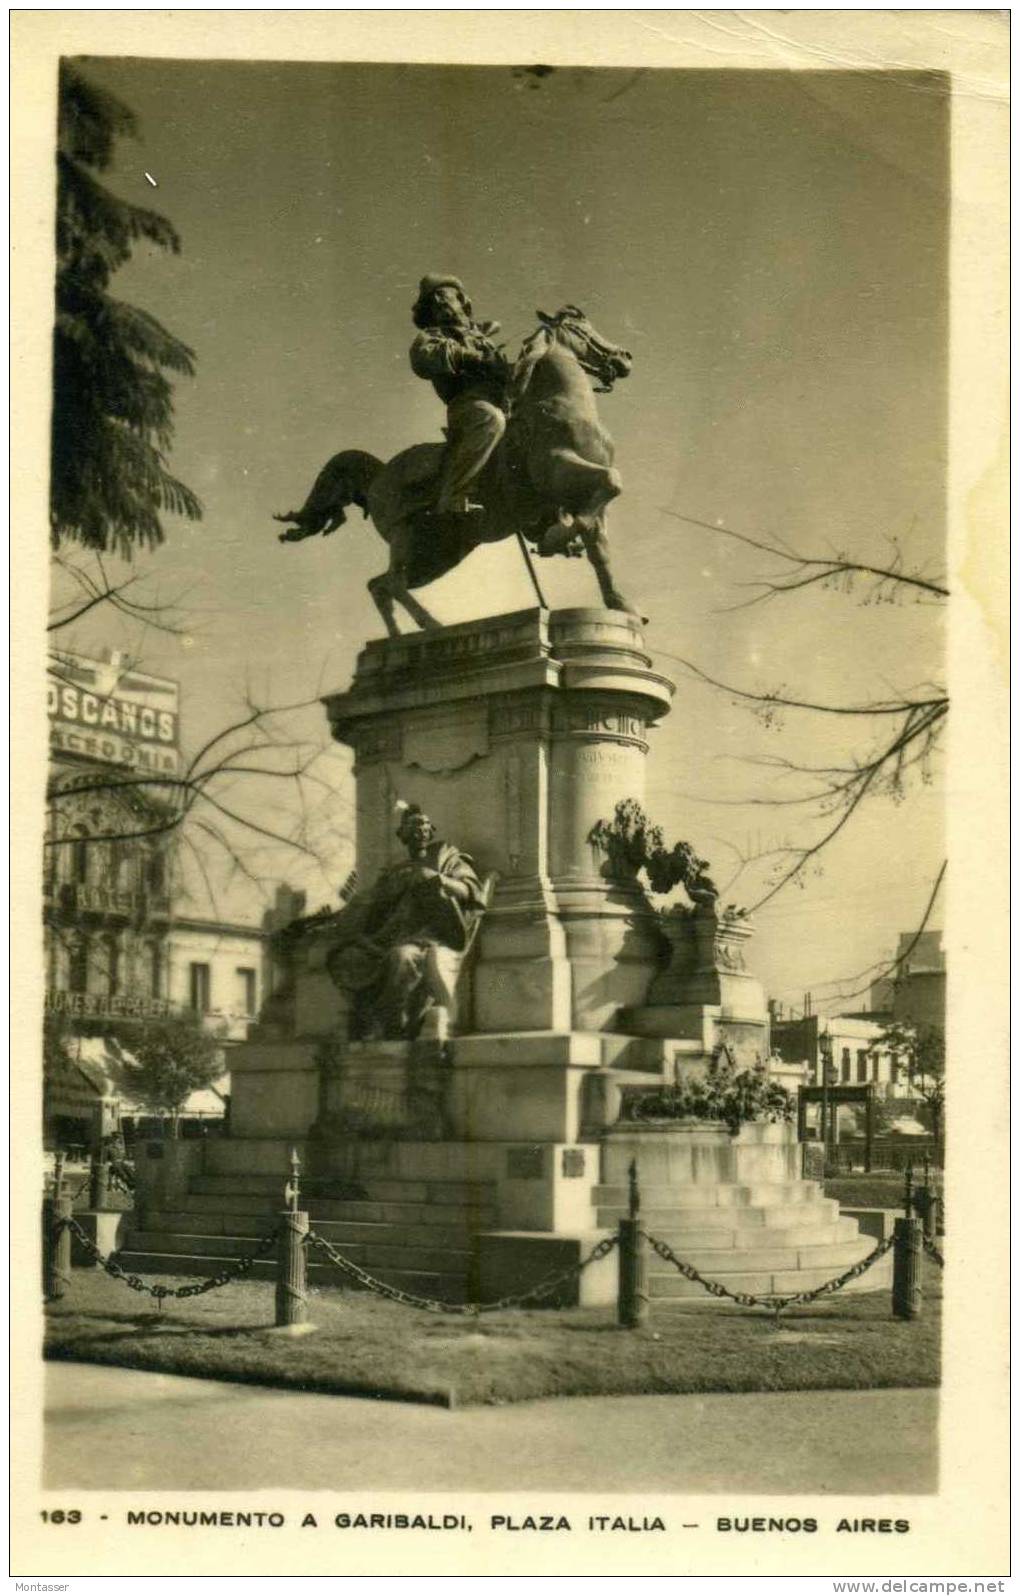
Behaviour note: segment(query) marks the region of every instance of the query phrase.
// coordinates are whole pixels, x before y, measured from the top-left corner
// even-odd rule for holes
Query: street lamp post
[[[823,1170],[827,1167],[829,1158],[829,1148],[831,1137],[828,1087],[830,1083],[832,1063],[832,1037],[826,1032],[821,1032],[819,1038],[820,1065],[822,1080],[822,1096],[821,1135],[823,1154]]]

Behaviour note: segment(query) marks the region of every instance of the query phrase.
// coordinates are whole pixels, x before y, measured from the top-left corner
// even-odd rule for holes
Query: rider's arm
[[[440,332],[424,331],[415,338],[410,351],[411,366],[416,375],[429,380],[439,377],[467,373],[505,365],[505,358],[484,339],[476,339],[470,347],[457,340],[449,338]]]
[[[420,332],[409,350],[412,369],[418,376],[428,380],[447,375],[456,375],[465,369],[464,358],[467,353],[461,344],[436,332]]]

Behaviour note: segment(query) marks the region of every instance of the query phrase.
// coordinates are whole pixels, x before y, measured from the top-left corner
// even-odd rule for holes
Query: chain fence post
[[[640,1220],[640,1195],[638,1185],[636,1160],[632,1159],[628,1170],[629,1190],[629,1214],[619,1222],[618,1324],[626,1328],[639,1328],[647,1323],[649,1315],[648,1269],[646,1243]]]
[[[58,1154],[55,1160],[53,1192],[52,1197],[43,1201],[43,1224],[44,1294],[48,1300],[58,1300],[65,1295],[71,1280],[71,1235],[67,1223],[73,1216],[73,1200],[64,1188],[62,1156]]]
[[[926,1182],[923,1210],[921,1216],[925,1239],[933,1244],[936,1240],[939,1199],[934,1184],[929,1178]]]
[[[893,1316],[905,1320],[919,1319],[922,1311],[922,1226],[919,1220],[909,1217],[895,1219],[894,1226],[892,1304]]]
[[[287,1206],[280,1217],[280,1234],[278,1246],[278,1264],[275,1294],[275,1327],[299,1334],[313,1328],[308,1322],[307,1265],[306,1242],[310,1227],[308,1212],[299,1209],[300,1162],[297,1151],[293,1148],[290,1163],[290,1178],[284,1193]]]
[[[110,1167],[102,1151],[93,1153],[90,1169],[89,1192],[89,1206],[91,1210],[103,1211],[109,1207],[110,1180]]]

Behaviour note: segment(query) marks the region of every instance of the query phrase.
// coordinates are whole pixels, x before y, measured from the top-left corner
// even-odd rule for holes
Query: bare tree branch
[[[183,635],[191,629],[179,611],[187,589],[171,600],[148,603],[138,598],[124,595],[141,580],[136,572],[117,583],[110,581],[100,555],[95,556],[98,578],[80,565],[56,554],[54,564],[72,579],[85,599],[67,614],[62,614],[74,600],[56,605],[46,628],[50,633],[68,628],[99,605],[106,603],[128,619],[142,621],[144,625],[174,636]]]
[[[949,589],[941,582],[924,576],[918,572],[911,573],[903,571],[896,564],[886,567],[859,562],[841,554],[828,556],[806,555],[777,543],[769,543],[719,524],[708,522],[665,507],[662,512],[676,519],[731,539],[802,569],[801,578],[788,582],[765,582],[758,584],[766,589],[759,599],[797,590],[812,583],[855,574],[871,577],[879,583],[914,588],[940,598],[949,597]],[[807,576],[808,568],[816,568],[814,575]]]
[[[657,655],[679,664],[705,683],[738,699],[756,703],[838,716],[863,717],[903,714],[905,710],[948,706],[948,697],[940,689],[931,697],[920,699],[878,700],[863,704],[853,705],[825,704],[817,701],[786,696],[783,691],[765,692],[741,688],[713,677],[686,658],[656,649]]]

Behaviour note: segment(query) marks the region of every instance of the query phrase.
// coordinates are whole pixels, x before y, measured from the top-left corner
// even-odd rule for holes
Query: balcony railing
[[[133,918],[168,918],[170,914],[170,900],[168,892],[149,889],[123,889],[101,884],[57,882],[50,881],[45,886],[45,897],[66,912],[86,912]]]

